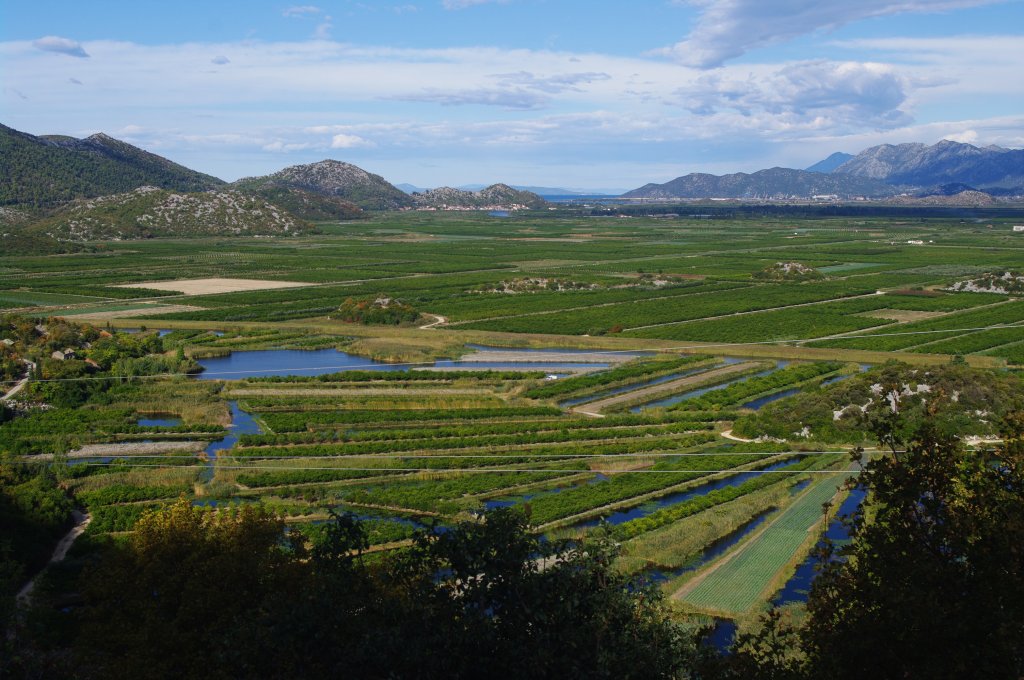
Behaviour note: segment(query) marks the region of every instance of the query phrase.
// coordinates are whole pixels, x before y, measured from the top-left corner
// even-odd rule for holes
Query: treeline
[[[294,432],[313,428],[357,424],[373,424],[406,421],[436,421],[468,419],[511,418],[538,416],[556,417],[562,414],[557,407],[506,407],[499,408],[464,409],[452,410],[422,409],[399,411],[367,410],[354,410],[330,412],[291,412],[269,413],[262,416],[269,427],[276,432]]]
[[[605,540],[576,545],[544,541],[527,533],[523,516],[511,511],[493,511],[481,522],[464,522],[446,533],[416,530],[413,549],[399,557],[372,560],[362,556],[373,529],[345,514],[310,532],[311,544],[297,531],[282,545],[283,521],[256,507],[211,513],[182,502],[143,517],[126,543],[109,543],[81,579],[81,603],[56,640],[40,630],[35,640],[19,639],[16,654],[7,661],[16,673],[85,678],[131,677],[290,678],[324,677],[477,678],[486,664],[488,677],[529,678],[547,677],[672,678],[694,663],[700,652],[691,634],[669,619],[665,604],[655,590],[638,588],[611,568],[616,549]]]

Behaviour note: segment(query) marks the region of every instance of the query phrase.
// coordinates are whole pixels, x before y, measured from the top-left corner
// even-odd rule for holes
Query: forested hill
[[[44,207],[79,198],[88,198],[125,192],[144,186],[187,192],[205,191],[225,184],[222,180],[189,169],[162,157],[100,133],[84,139],[62,136],[35,136],[0,125],[0,205],[18,205]]]

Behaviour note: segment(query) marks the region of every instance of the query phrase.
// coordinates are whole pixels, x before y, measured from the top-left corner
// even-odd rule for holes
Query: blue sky
[[[697,171],[723,173],[775,166],[804,167],[837,150],[856,152],[878,143],[933,142],[943,139],[1024,147],[1024,5],[1022,0],[691,0],[410,0],[406,2],[140,2],[47,0],[3,3],[0,12],[0,123],[36,134],[87,135],[100,130],[227,180],[330,157],[351,162],[398,182],[429,186],[495,182],[623,190]]]

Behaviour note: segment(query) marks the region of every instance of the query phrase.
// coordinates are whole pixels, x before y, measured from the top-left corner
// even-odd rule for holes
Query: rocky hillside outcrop
[[[255,195],[231,190],[221,190],[193,193],[179,193],[153,187],[142,187],[130,192],[74,202],[55,214],[32,227],[32,232],[62,241],[120,240],[160,237],[231,236],[280,236],[297,234],[309,229],[309,225],[286,211]]]
[[[505,184],[495,184],[478,191],[468,191],[446,187],[439,188],[412,194],[412,198],[418,208],[442,210],[510,210],[543,209],[549,204],[539,196],[531,192],[517,190]]]
[[[292,166],[266,176],[245,178],[234,183],[233,188],[248,191],[260,191],[284,188],[294,188],[316,194],[344,199],[366,210],[389,210],[412,207],[414,202],[408,195],[378,175],[370,173],[354,165],[334,160],[325,160],[316,163]]]

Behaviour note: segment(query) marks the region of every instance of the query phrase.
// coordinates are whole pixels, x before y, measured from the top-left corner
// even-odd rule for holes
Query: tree
[[[398,571],[420,605],[412,609],[406,619],[411,629],[402,632],[407,645],[417,645],[405,660],[415,665],[396,670],[399,677],[586,678],[682,678],[693,665],[697,649],[691,636],[670,620],[659,591],[638,586],[611,566],[618,549],[606,538],[579,544],[545,541],[527,532],[527,519],[521,511],[504,508],[488,512],[481,522],[463,522],[454,532],[423,532]],[[430,649],[448,649],[445,655],[430,654]],[[486,674],[480,663],[487,659]]]
[[[691,637],[670,620],[658,592],[637,587],[611,567],[616,548],[606,540],[577,545],[550,543],[528,533],[525,515],[504,508],[444,531],[439,528],[421,531],[408,551],[387,558],[365,559],[366,531],[351,515],[335,515],[310,548],[293,531],[285,541],[281,520],[251,505],[234,511],[196,509],[183,499],[171,507],[144,515],[124,547],[111,546],[88,576],[77,646],[81,677],[169,678],[198,676],[220,678],[364,677],[369,678],[684,678],[697,650]]]
[[[900,437],[898,422],[875,421],[876,433],[881,441],[893,444],[893,453],[872,460],[858,482],[870,493],[852,522],[852,543],[824,555],[824,565],[813,586],[808,604],[809,619],[800,633],[813,677],[1021,678],[1024,671],[1024,508],[1024,413],[1011,414],[1003,421],[1001,445],[970,452],[933,417],[941,406],[936,402],[908,438]]]
[[[181,677],[256,677],[256,665],[275,644],[270,617],[276,610],[276,602],[295,597],[295,572],[302,567],[282,543],[283,521],[260,507],[247,505],[231,510],[200,509],[182,498],[170,507],[142,515],[125,546],[111,545],[85,577],[84,595],[87,606],[82,609],[78,650],[86,677],[176,678]]]

